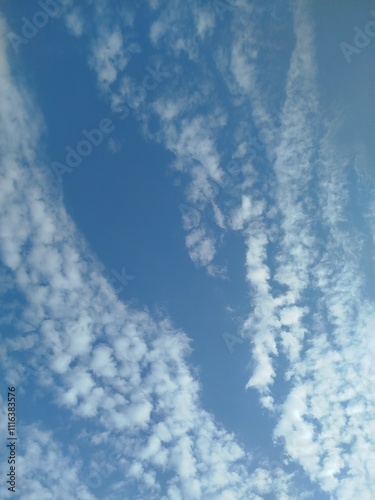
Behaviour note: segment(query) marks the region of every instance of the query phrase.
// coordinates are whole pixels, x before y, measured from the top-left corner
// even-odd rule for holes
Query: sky
[[[1,333],[0,358],[1,498],[37,499],[278,500],[375,499],[375,284],[375,177],[373,132],[375,128],[375,2],[367,0],[263,1],[257,0],[106,0],[29,0],[0,3],[0,255]],[[15,406],[16,434],[7,426]]]

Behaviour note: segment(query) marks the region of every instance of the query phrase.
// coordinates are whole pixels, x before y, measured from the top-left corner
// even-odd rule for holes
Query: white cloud
[[[234,230],[239,230],[244,228],[251,219],[255,219],[259,218],[262,214],[264,210],[264,202],[260,201],[253,201],[249,195],[243,195],[241,201],[241,207],[234,211],[232,218],[231,225]]]
[[[93,45],[92,50],[91,64],[97,74],[99,84],[101,88],[106,89],[117,80],[118,72],[124,70],[127,63],[122,34],[118,29],[111,31],[102,30],[100,37]]]
[[[94,350],[92,356],[91,368],[93,372],[100,376],[104,376],[111,377],[115,376],[116,372],[116,368],[114,363],[111,349],[104,345],[98,345]]]
[[[208,264],[213,260],[215,253],[215,244],[214,240],[207,235],[204,229],[200,228],[191,231],[186,237],[186,243],[191,259],[199,265],[203,265],[204,266]]]
[[[74,36],[79,37],[83,34],[84,24],[83,18],[78,8],[75,8],[70,11],[71,12],[65,13],[65,18],[64,16],[65,23],[68,29]]]
[[[374,305],[363,299],[363,273],[359,265],[361,239],[352,228],[343,229],[342,223],[348,210],[349,197],[345,180],[346,165],[337,157],[332,145],[332,130],[317,127],[317,103],[315,85],[316,69],[313,56],[313,34],[307,10],[296,2],[295,17],[296,47],[292,55],[287,82],[280,141],[274,152],[275,190],[275,203],[280,214],[281,231],[270,234],[273,244],[270,248],[276,253],[271,270],[275,270],[273,275],[264,268],[262,273],[253,271],[254,263],[248,274],[250,283],[255,287],[271,278],[286,287],[287,293],[273,302],[281,322],[272,326],[277,339],[280,331],[280,345],[290,363],[286,375],[292,381],[289,392],[282,404],[280,419],[275,431],[276,437],[285,439],[286,449],[292,459],[300,463],[311,479],[336,498],[349,498],[353,494],[372,499],[374,481],[365,461],[370,449],[373,449],[372,427],[366,413],[375,405],[367,385],[374,377],[371,368],[364,372],[363,357],[374,348],[367,333],[374,318]],[[253,341],[256,369],[248,385],[256,387],[264,394],[265,388],[271,383],[276,372],[269,359],[278,352],[278,344],[273,343],[270,329],[259,328]],[[265,308],[271,302],[270,295],[263,295],[256,306]],[[317,199],[312,199],[314,174],[318,176]],[[267,262],[267,255],[259,250],[258,262]],[[322,225],[318,231],[314,222],[320,216]],[[255,310],[246,323],[254,325]],[[305,316],[309,315],[309,332],[304,324]],[[277,392],[269,391],[276,398]],[[314,146],[320,142],[318,151]],[[310,95],[306,103],[305,95]]]
[[[232,228],[242,232],[246,245],[246,275],[251,291],[251,310],[243,328],[252,342],[253,371],[247,386],[259,389],[263,405],[279,416],[275,437],[283,441],[288,455],[302,466],[309,477],[334,498],[373,498],[374,404],[373,396],[374,303],[364,292],[365,279],[361,260],[365,246],[360,230],[348,226],[348,204],[352,202],[347,184],[348,159],[335,150],[334,134],[339,121],[320,120],[314,56],[314,32],[308,5],[292,2],[295,44],[285,73],[277,72],[278,82],[286,83],[276,127],[268,104],[275,101],[263,79],[257,60],[261,49],[267,50],[255,28],[257,11],[236,4],[229,39],[224,37],[213,52],[215,64],[229,90],[233,113],[220,103],[211,80],[205,75],[204,83],[192,74],[166,97],[160,95],[152,106],[162,125],[157,137],[175,156],[179,171],[190,176],[186,198],[201,220],[212,205],[216,224],[223,226],[228,212]],[[88,393],[63,376],[63,390],[72,390],[78,405],[73,411],[101,416],[103,428],[112,417],[119,429],[141,426],[148,434],[144,440],[130,440],[137,450],[133,474],[152,487],[155,477],[146,471],[152,466],[165,466],[180,473],[167,484],[168,498],[190,498],[201,494],[208,498],[237,498],[260,497],[275,487],[279,498],[292,498],[285,473],[277,480],[260,467],[249,477],[242,452],[234,453],[235,442],[217,428],[197,402],[197,385],[186,372],[183,355],[188,349],[185,336],[171,340],[171,326],[156,324],[146,313],[140,319],[134,311],[113,305],[114,297],[100,276],[89,274],[85,264],[75,259],[72,275],[65,275],[66,262],[56,257],[47,259],[46,269],[57,291],[69,284],[72,296],[89,297],[81,309],[92,307],[91,289],[101,287],[101,297],[92,303],[100,321],[82,328],[87,338],[81,347],[53,336],[54,366],[60,374],[71,358],[84,364],[90,357],[90,346],[105,329],[116,364],[117,375],[109,378],[101,373]],[[199,39],[204,36],[207,44],[213,28],[206,10],[196,17],[195,34],[186,33],[176,4],[165,6],[149,32],[152,41],[175,56],[185,52],[191,61],[199,61]],[[37,278],[38,255],[31,255],[24,262],[18,248],[29,236],[28,215],[14,203],[6,210],[18,234],[2,243],[3,253],[23,288],[31,288],[26,263]],[[195,218],[184,216],[187,246],[193,260],[211,267],[216,243],[207,225],[191,223]],[[258,170],[259,178],[247,174],[242,183],[236,181],[236,203],[221,204],[215,186],[222,184],[223,160],[233,147],[233,157],[248,162],[246,174]],[[50,295],[34,286],[31,318],[37,326],[45,301],[55,314],[69,314],[57,293]],[[104,42],[102,63],[96,65],[99,77],[103,68],[114,82],[121,74],[121,64],[114,63],[111,50],[106,55]],[[161,421],[154,420],[153,410],[134,396],[136,386],[150,405],[156,393]],[[16,167],[3,184],[3,193],[10,197],[18,174]],[[56,239],[51,221],[46,230],[37,233],[43,242]],[[273,386],[276,377],[287,379],[284,397]],[[34,197],[33,217],[37,226],[43,210]],[[260,148],[253,145],[252,128],[263,133]],[[234,123],[233,141],[223,134],[228,123]],[[139,332],[157,331],[161,342],[151,336],[146,339]],[[374,239],[374,216],[366,214],[371,230]],[[96,390],[104,387],[112,389],[106,398]],[[20,147],[30,157],[27,139]],[[235,467],[232,461],[234,455],[240,460]],[[55,278],[59,268],[63,277]],[[48,221],[48,209],[43,216]]]
[[[43,394],[51,399],[50,406],[59,405],[72,422],[84,422],[84,429],[77,438],[85,444],[92,471],[103,480],[100,471],[104,443],[111,457],[118,456],[114,470],[129,481],[128,470],[137,481],[130,484],[148,497],[188,498],[250,498],[253,494],[252,473],[257,466],[240,446],[234,436],[218,426],[211,415],[202,408],[199,398],[199,384],[193,377],[186,361],[190,343],[185,334],[175,330],[167,319],[156,321],[145,311],[133,309],[121,303],[99,271],[99,267],[63,206],[61,193],[51,196],[53,188],[48,170],[39,163],[38,156],[41,149],[39,125],[31,117],[38,116],[30,99],[26,101],[18,84],[11,76],[7,65],[3,63],[0,103],[0,144],[2,149],[0,195],[0,222],[4,230],[0,243],[0,257],[12,274],[19,292],[25,299],[21,318],[25,327],[20,329],[18,338],[3,342],[2,352],[18,375],[21,391],[25,386],[25,370],[32,370],[37,377],[33,382],[43,387]],[[29,481],[19,488],[32,486],[24,496],[39,498],[91,498],[87,487],[80,484],[77,475],[78,466],[66,461],[47,433],[35,430],[31,436],[33,440],[22,464]],[[115,32],[108,39],[107,51],[94,53],[100,81],[106,85],[112,81],[119,66],[114,60],[121,52],[121,36]],[[200,259],[209,259],[214,249],[208,238],[201,240],[195,234],[192,245]],[[124,498],[129,483],[116,479],[106,488],[109,498]],[[210,152],[211,142],[209,138],[203,140],[199,154],[213,161],[209,174],[217,175],[218,170]],[[287,479],[284,474],[271,482],[275,492]],[[37,339],[30,335],[28,343],[21,338],[32,330]],[[166,472],[170,478],[165,485],[161,478]],[[22,363],[17,354],[20,349],[25,353]],[[7,31],[1,19],[2,36]],[[44,470],[35,469],[37,461]],[[82,453],[79,460],[88,460]],[[79,456],[78,445],[73,452]],[[13,375],[7,371],[7,381]],[[0,54],[5,54],[2,43]]]

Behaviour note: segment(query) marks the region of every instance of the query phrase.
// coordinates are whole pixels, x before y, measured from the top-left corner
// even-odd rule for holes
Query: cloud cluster
[[[276,6],[268,22],[275,29],[293,30],[294,38],[289,60],[283,67],[273,54],[277,47],[259,29],[266,9],[257,1],[251,6],[245,1],[231,3],[224,20],[211,6],[195,6],[187,12],[177,0],[165,6],[150,0],[154,20],[149,29],[150,42],[167,53],[176,80],[135,113],[149,137],[159,141],[175,155],[174,169],[186,177],[185,197],[190,209],[183,217],[188,252],[194,262],[210,268],[217,257],[217,244],[223,232],[239,231],[247,247],[244,262],[251,296],[248,316],[242,328],[251,348],[252,374],[246,387],[258,389],[262,403],[276,419],[274,438],[284,443],[287,454],[333,499],[374,498],[374,368],[375,343],[372,339],[375,322],[374,297],[366,277],[374,274],[375,213],[372,190],[356,177],[357,185],[349,186],[349,176],[358,171],[343,146],[338,150],[337,131],[341,123],[324,114],[319,102],[315,40],[310,3],[291,2],[291,10],[282,17]],[[27,302],[22,314],[23,338],[6,341],[0,355],[16,362],[15,352],[32,352],[39,381],[56,394],[56,402],[80,419],[88,419],[98,430],[90,440],[93,452],[92,471],[98,471],[97,445],[104,443],[115,448],[124,477],[111,484],[113,498],[136,480],[150,498],[260,498],[270,493],[284,499],[297,497],[287,473],[256,466],[231,434],[220,428],[199,404],[199,387],[186,363],[190,343],[182,332],[176,332],[168,321],[155,321],[147,311],[135,311],[119,303],[66,213],[59,197],[51,203],[51,186],[37,160],[38,126],[29,127],[30,106],[23,97],[23,90],[12,85],[3,47],[1,59],[2,89],[0,122],[3,169],[1,187],[1,255]],[[111,102],[122,97],[111,89],[124,84],[124,40],[120,25],[110,30],[96,17],[98,24],[89,59],[96,72],[101,90],[106,92]],[[237,159],[241,175],[221,192],[227,158]],[[148,127],[149,116],[158,118],[158,131],[151,134]],[[184,56],[189,60],[186,72],[180,62]],[[281,111],[275,117],[270,109],[277,104]],[[363,194],[361,206],[355,201],[357,193]],[[204,52],[202,42],[212,50]],[[261,140],[254,141],[255,130]]]
[[[324,114],[320,106],[315,55],[315,36],[310,4],[291,3],[291,11],[282,16],[276,7],[270,19],[271,27],[294,31],[293,47],[287,65],[275,60],[275,46],[259,29],[266,10],[258,3],[238,2],[231,8],[218,40],[215,36],[219,18],[206,23],[205,42],[212,50],[206,55],[195,32],[189,32],[187,20],[178,10],[174,1],[172,8],[152,4],[159,16],[150,29],[150,38],[156,47],[163,47],[177,62],[182,52],[205,69],[204,74],[190,69],[174,93],[159,96],[152,106],[161,124],[157,137],[176,157],[174,167],[190,176],[185,197],[202,218],[203,208],[213,202],[233,230],[241,231],[246,245],[246,275],[251,293],[251,302],[243,333],[251,339],[253,371],[247,385],[258,390],[263,404],[276,416],[275,438],[284,442],[286,451],[322,489],[336,498],[374,498],[372,467],[368,465],[374,450],[373,431],[370,415],[375,410],[371,387],[374,377],[370,361],[375,352],[371,334],[374,323],[374,304],[366,275],[373,275],[374,208],[367,202],[374,193],[358,176],[358,184],[350,188],[348,179],[353,173],[353,166],[343,144],[338,151],[338,120]],[[211,180],[220,185],[221,168],[229,154],[243,165],[247,159],[253,173],[242,178],[230,192],[234,197],[230,202],[211,189]],[[206,244],[206,229],[211,225],[206,217],[203,231],[184,216],[187,246],[191,257],[207,265],[215,258],[214,245]],[[226,99],[217,90],[218,73],[228,93]],[[190,250],[200,241],[206,257]],[[356,204],[355,189],[364,194],[361,205]],[[277,377],[285,380],[281,391],[275,382]],[[262,140],[253,142],[254,128]],[[271,109],[276,105],[282,110],[275,115]],[[189,26],[197,26],[191,14]],[[173,23],[176,29],[166,29]]]
[[[273,491],[279,498],[289,498],[292,478],[279,469],[273,472],[257,465],[238,443],[236,437],[225,430],[202,408],[199,398],[199,385],[187,363],[190,342],[184,333],[176,330],[167,319],[155,321],[147,311],[132,309],[118,300],[114,291],[102,275],[98,264],[64,208],[61,193],[54,186],[51,173],[40,158],[42,120],[30,120],[39,116],[31,98],[12,75],[7,61],[4,43],[5,23],[1,17],[0,57],[1,65],[0,127],[1,167],[0,198],[0,254],[3,265],[14,281],[13,295],[22,298],[19,318],[12,318],[19,333],[15,338],[4,336],[1,356],[13,370],[6,370],[5,378],[23,389],[34,387],[36,397],[43,393],[50,401],[44,401],[48,412],[59,410],[69,422],[71,434],[81,446],[69,451],[79,455],[80,463],[67,459],[51,433],[36,426],[26,428],[25,453],[19,457],[20,493],[26,498],[95,498],[94,480],[83,486],[77,472],[85,468],[88,478],[99,473],[103,447],[117,457],[114,474],[106,490],[108,498],[124,498],[130,490],[135,497],[182,499],[207,498],[218,499],[259,498]],[[103,42],[111,48],[104,53],[100,81],[106,84],[112,81],[113,72],[108,70],[110,62],[121,49],[121,43],[105,37]],[[45,476],[39,480],[39,468],[44,465]],[[79,433],[75,427],[79,423],[83,424]],[[208,154],[203,146],[202,155]]]

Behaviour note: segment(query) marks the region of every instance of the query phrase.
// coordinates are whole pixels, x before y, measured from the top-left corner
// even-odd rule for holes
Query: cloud
[[[70,12],[66,13],[64,18],[65,22],[66,25],[68,29],[74,36],[79,37],[83,34],[84,26],[84,22],[83,17],[78,8],[73,8]]]
[[[82,465],[66,459],[48,431],[30,430],[24,459],[20,455],[20,468],[27,479],[20,488],[28,488],[25,494],[28,498],[94,498],[88,490],[105,481],[109,474],[114,474],[105,490],[109,498],[122,498],[135,489],[144,498],[250,498],[254,491],[252,476],[258,466],[238,443],[236,437],[221,427],[201,406],[199,384],[188,365],[189,340],[183,332],[176,330],[168,319],[155,320],[147,311],[129,307],[118,300],[114,291],[101,273],[100,267],[64,207],[61,194],[52,182],[52,176],[39,157],[42,146],[40,121],[30,119],[39,116],[32,100],[13,77],[7,65],[3,41],[0,50],[2,63],[0,107],[0,144],[2,149],[0,195],[0,222],[3,229],[0,241],[0,256],[3,264],[14,280],[16,294],[22,297],[21,317],[14,319],[19,330],[17,338],[5,337],[1,353],[14,370],[5,372],[5,380],[17,383],[21,391],[34,387],[36,397],[41,387],[47,414],[63,414],[64,428],[69,421],[72,442],[79,443],[73,450],[85,469],[87,486],[81,484],[78,477]],[[121,35],[114,31],[107,39],[106,50],[93,50],[100,81],[106,86],[114,80],[121,51]],[[266,480],[276,492],[290,480],[281,470],[279,477]],[[208,259],[213,249],[208,241],[197,249],[200,259]],[[210,158],[211,141],[206,139],[199,154]],[[1,18],[1,41],[7,30]],[[212,176],[219,172],[213,162]],[[78,432],[73,423],[82,423]],[[111,468],[107,462],[117,457]],[[103,459],[107,471],[103,473]]]
[[[200,228],[192,231],[187,235],[186,240],[186,244],[189,250],[189,254],[193,261],[201,265],[206,265],[210,263],[213,259],[215,254],[215,245],[214,240],[206,235],[204,229]]]
[[[152,136],[175,155],[175,171],[186,176],[185,196],[191,212],[182,214],[189,256],[212,271],[219,234],[213,228],[239,230],[246,245],[245,274],[250,290],[249,314],[242,328],[251,349],[252,372],[246,387],[258,389],[261,402],[277,420],[274,437],[284,444],[286,452],[323,491],[335,498],[373,498],[373,425],[374,343],[371,338],[375,322],[373,296],[368,290],[366,274],[373,275],[374,206],[365,200],[374,195],[359,181],[355,185],[351,162],[344,149],[338,152],[336,131],[341,125],[320,109],[313,24],[309,5],[292,2],[294,38],[290,58],[282,68],[275,59],[275,47],[259,29],[263,8],[237,2],[221,32],[221,39],[213,43],[218,21],[206,8],[194,8],[188,18],[177,1],[157,12],[149,33],[152,44],[165,50],[172,63],[170,73],[180,75],[165,93],[161,92],[150,105],[160,129]],[[157,322],[146,312],[132,310],[117,302],[112,290],[98,272],[61,204],[42,204],[50,187],[40,172],[32,176],[19,168],[13,151],[30,161],[35,156],[36,128],[28,127],[26,104],[5,79],[4,90],[13,98],[3,104],[4,147],[10,148],[9,169],[2,185],[4,229],[1,252],[29,303],[23,315],[33,329],[25,342],[4,344],[2,357],[15,350],[28,352],[34,345],[46,385],[54,388],[61,403],[78,418],[94,418],[100,422],[100,437],[91,438],[107,440],[111,425],[119,431],[112,445],[129,451],[120,466],[150,494],[172,498],[255,498],[274,493],[279,499],[304,495],[290,490],[291,479],[286,473],[272,475],[269,469],[254,465],[232,436],[221,429],[199,404],[199,388],[186,363],[189,340],[167,322]],[[111,98],[111,84],[123,83],[123,38],[120,30],[105,31],[102,25],[92,45],[96,54],[92,60],[100,82]],[[230,177],[233,185],[221,192],[227,158],[238,160],[240,175]],[[269,20],[272,27],[286,22],[273,13]],[[189,70],[184,74],[179,56],[189,57]],[[164,484],[159,479],[159,471],[167,471],[171,478]],[[204,39],[211,55],[202,54],[199,43]],[[356,204],[355,195],[361,189],[363,205]],[[194,66],[193,62],[205,68],[204,79]],[[215,83],[220,75],[223,86],[217,93]],[[144,125],[147,120],[140,110],[136,115]],[[47,348],[34,340],[40,333]],[[29,193],[23,203],[16,193]],[[186,27],[194,18],[193,33]],[[276,102],[281,112],[272,113]],[[20,129],[25,140],[17,139]]]
[[[255,370],[248,384],[261,392],[265,406],[277,407],[269,397],[280,398],[276,391],[270,389],[276,374],[282,375],[285,362],[276,361],[283,352],[288,362],[284,375],[290,382],[287,394],[280,402],[280,418],[275,430],[275,437],[285,440],[286,450],[293,460],[300,463],[310,478],[318,483],[323,490],[338,498],[348,498],[356,493],[365,498],[372,498],[374,481],[366,466],[366,455],[373,446],[371,425],[367,412],[373,410],[373,399],[367,385],[374,377],[363,359],[374,347],[369,335],[374,316],[373,300],[365,299],[363,283],[366,271],[360,265],[362,240],[356,229],[345,222],[354,208],[347,185],[348,160],[335,150],[332,128],[318,125],[319,109],[315,84],[314,38],[308,9],[294,3],[296,45],[292,55],[286,83],[286,95],[279,134],[279,142],[268,157],[275,158],[273,165],[275,177],[273,196],[279,218],[280,230],[269,231],[269,239],[253,236],[248,239],[248,279],[254,289],[262,290],[254,301],[254,308],[245,325],[251,327]],[[267,323],[256,323],[257,318],[268,318]],[[267,228],[273,225],[262,221]]]
[[[214,60],[230,95],[226,103],[215,95],[215,104],[208,100],[204,88],[215,89],[209,76],[205,75],[206,88],[192,71],[196,92],[193,97],[188,84],[175,95],[175,99],[159,97],[154,108],[161,121],[161,137],[164,145],[176,155],[176,167],[182,172],[189,172],[190,180],[185,194],[195,210],[213,201],[224,217],[229,214],[231,228],[242,232],[246,246],[246,275],[252,294],[249,314],[242,330],[251,338],[252,374],[247,385],[259,391],[262,404],[279,417],[274,436],[285,443],[286,451],[324,491],[339,498],[349,498],[357,493],[364,498],[373,498],[373,479],[366,463],[373,446],[371,421],[368,415],[373,411],[372,393],[368,386],[373,379],[370,359],[374,350],[370,333],[373,322],[373,300],[365,294],[366,272],[362,267],[365,244],[369,237],[349,223],[356,209],[348,183],[350,160],[345,150],[337,151],[336,129],[341,126],[337,118],[331,125],[320,108],[317,81],[318,68],[314,57],[315,37],[310,7],[293,2],[292,9],[295,43],[288,62],[282,69],[269,55],[270,72],[283,87],[279,101],[280,113],[273,112],[277,93],[259,63],[260,52],[270,50],[270,45],[256,27],[263,10],[237,6],[233,9],[231,26],[213,52]],[[220,185],[221,166],[229,150],[217,138],[232,136],[233,158],[246,160],[257,175],[249,184],[236,185],[236,201],[220,205],[217,192],[211,190],[212,181]],[[167,28],[171,19],[176,20],[178,15],[174,9],[164,11],[151,29],[151,40],[159,46],[165,41],[176,39],[175,57],[184,50],[192,60],[206,66],[207,61],[196,49],[197,37],[187,37],[182,28],[169,34]],[[186,240],[189,251],[200,241],[205,241],[206,229],[193,227],[185,222],[188,233]],[[373,209],[363,203],[368,233],[374,235]],[[259,496],[267,492],[267,478],[258,470]],[[220,126],[215,125],[211,117],[215,109],[222,109]],[[274,386],[276,378],[285,379],[285,386],[281,392]],[[207,103],[204,122],[199,107],[204,96]],[[228,132],[227,123],[233,123],[234,133]],[[190,256],[196,259],[202,258],[197,251]],[[282,24],[275,16],[271,22]],[[258,136],[254,141],[254,129]]]
[[[124,70],[127,63],[122,34],[119,29],[111,30],[103,28],[98,39],[94,44],[92,48],[91,64],[97,75],[100,88],[105,89],[115,82],[117,78],[118,72]]]
[[[172,1],[167,8],[159,9],[157,18],[151,25],[149,34],[151,42],[156,46],[167,44],[176,56],[184,53],[192,60],[197,60],[199,56],[198,46],[207,36],[211,35],[216,25],[215,12],[211,5],[187,5],[182,2],[176,1]],[[190,19],[193,33],[186,29],[186,19]],[[154,2],[150,2],[151,8],[155,8]]]

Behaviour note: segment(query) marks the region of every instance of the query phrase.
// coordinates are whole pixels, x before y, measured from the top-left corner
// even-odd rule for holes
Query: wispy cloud
[[[339,498],[349,498],[357,493],[364,498],[372,498],[374,481],[366,464],[370,451],[373,447],[372,428],[367,412],[373,411],[374,401],[367,387],[374,377],[367,359],[373,352],[370,330],[374,320],[374,303],[366,296],[364,288],[366,270],[361,259],[363,240],[356,226],[348,224],[348,218],[353,217],[354,206],[348,183],[349,159],[336,150],[332,129],[317,119],[321,114],[318,103],[316,85],[316,64],[314,60],[314,41],[311,20],[305,6],[294,4],[296,44],[287,77],[286,94],[278,143],[268,155],[275,160],[273,164],[275,179],[273,194],[281,227],[268,242],[262,232],[256,239],[259,248],[264,244],[276,256],[271,259],[265,250],[254,255],[254,236],[248,240],[252,258],[248,260],[248,280],[256,289],[260,276],[266,293],[255,297],[255,309],[249,317],[254,346],[253,355],[256,369],[248,384],[259,389],[266,397],[262,399],[266,406],[274,403],[270,395],[277,397],[277,391],[266,389],[276,376],[276,368],[291,381],[289,392],[280,405],[280,420],[275,431],[276,437],[285,439],[286,450],[324,490]],[[275,322],[256,328],[257,308],[262,308],[260,318],[278,318]],[[262,272],[254,275],[251,271],[258,260]]]

